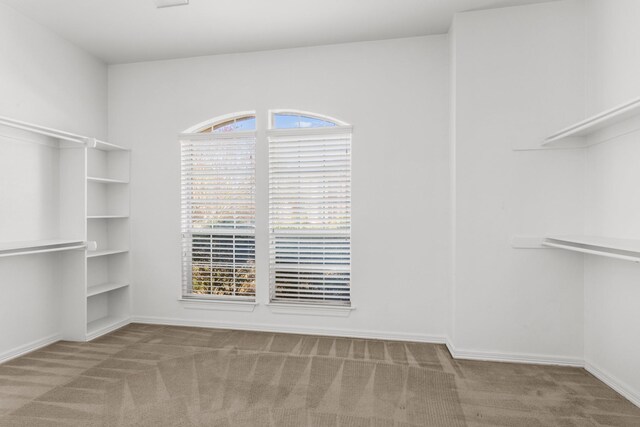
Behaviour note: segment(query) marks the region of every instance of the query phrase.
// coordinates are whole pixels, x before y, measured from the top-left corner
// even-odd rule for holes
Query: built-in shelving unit
[[[112,143],[0,116],[0,177],[4,185],[18,188],[14,209],[3,210],[0,222],[5,237],[16,241],[0,242],[0,258],[20,255],[24,258],[34,254],[52,254],[46,257],[57,257],[54,264],[60,267],[43,286],[55,286],[56,294],[61,295],[60,312],[61,335],[64,339],[81,341],[93,339],[128,323],[130,318],[129,201],[130,150]],[[32,188],[44,194],[42,200],[28,200]],[[20,262],[34,265],[45,260],[32,258]],[[28,210],[17,211],[19,206],[30,206]],[[3,260],[4,264],[11,268],[12,260]]]
[[[129,245],[129,151],[114,144],[96,140],[90,143],[87,152],[87,235],[94,251],[87,251],[87,286],[86,290],[87,308],[87,337],[90,339],[115,329],[126,323],[130,316],[129,298],[130,266],[128,249]]]
[[[608,140],[620,135],[640,129],[640,98],[638,98],[618,106],[595,115],[561,130],[546,138],[542,145],[549,148],[559,146],[567,145],[575,147],[585,147]]]

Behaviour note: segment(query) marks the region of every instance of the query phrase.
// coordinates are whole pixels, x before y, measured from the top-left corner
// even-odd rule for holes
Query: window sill
[[[299,315],[322,316],[348,317],[355,308],[352,306],[331,306],[307,304],[268,303],[267,305],[273,314],[290,314]]]
[[[185,302],[184,309],[207,310],[231,311],[242,312],[253,312],[258,303],[254,301],[238,301],[226,300],[204,299],[180,298],[177,300],[184,304]]]

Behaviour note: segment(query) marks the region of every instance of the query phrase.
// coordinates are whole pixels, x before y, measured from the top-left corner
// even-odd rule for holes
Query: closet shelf
[[[2,116],[0,116],[0,124],[10,127],[27,131],[61,140],[72,142],[84,145],[88,138],[83,136],[67,132],[22,121]]]
[[[601,141],[591,141],[588,137],[593,136],[596,132],[624,121],[635,117],[640,119],[640,97],[631,101],[600,113],[570,126],[546,138],[542,145],[551,148],[563,142],[574,141],[578,143],[582,147],[590,145]],[[628,132],[636,129],[637,126],[632,129],[623,129],[622,133]]]
[[[594,255],[636,262],[640,262],[640,240],[623,239],[597,236],[547,236],[542,243],[542,246],[573,251]]]
[[[129,286],[129,283],[104,283],[102,284],[88,287],[87,292],[87,297],[91,297],[97,295],[109,292]]]
[[[87,252],[87,258],[92,258],[96,257],[107,256],[116,254],[127,253],[129,249],[108,249],[106,250],[101,250],[91,251]]]
[[[87,216],[87,219],[124,219],[129,218],[129,215],[91,215]]]
[[[102,178],[98,177],[88,176],[86,181],[92,182],[108,184],[128,184],[128,180],[123,180],[106,178]]]
[[[105,334],[126,325],[129,321],[129,318],[126,316],[107,316],[88,323],[87,326],[87,340],[91,340],[97,337]]]
[[[120,150],[125,151],[129,151],[128,149],[111,143],[99,140],[95,138],[80,135],[56,129],[38,125],[18,120],[3,116],[0,116],[0,125],[6,126],[27,131],[65,141],[67,141],[106,151]]]
[[[10,242],[0,243],[0,257],[23,255],[73,250],[84,249],[86,246],[86,242],[79,240],[38,240],[34,241]]]

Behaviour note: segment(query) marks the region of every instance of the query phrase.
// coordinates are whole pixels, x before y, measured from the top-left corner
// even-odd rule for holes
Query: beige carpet
[[[640,410],[581,369],[452,360],[444,346],[423,344],[148,325],[135,324],[89,343],[60,342],[0,366],[0,426],[349,426],[618,426],[640,426]]]

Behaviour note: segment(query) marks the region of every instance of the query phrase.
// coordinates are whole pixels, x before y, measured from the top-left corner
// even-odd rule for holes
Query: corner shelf
[[[88,287],[87,292],[87,297],[91,297],[97,295],[109,292],[129,286],[129,283],[104,283],[102,284]]]
[[[53,252],[82,249],[86,248],[86,242],[79,240],[35,240],[37,241],[10,242],[0,243],[0,257],[24,255]]]
[[[601,256],[640,263],[640,240],[612,238],[599,236],[550,236],[543,239],[542,246],[547,247],[572,251],[593,255]]]
[[[546,138],[542,144],[544,148],[563,147],[562,143],[571,143],[571,148],[580,148],[585,147],[640,129],[640,125],[633,120],[633,123],[622,123],[633,119],[640,119],[640,97],[626,103],[600,113],[572,125],[553,134]],[[603,129],[615,126],[619,127],[614,133],[603,135],[598,135]]]

